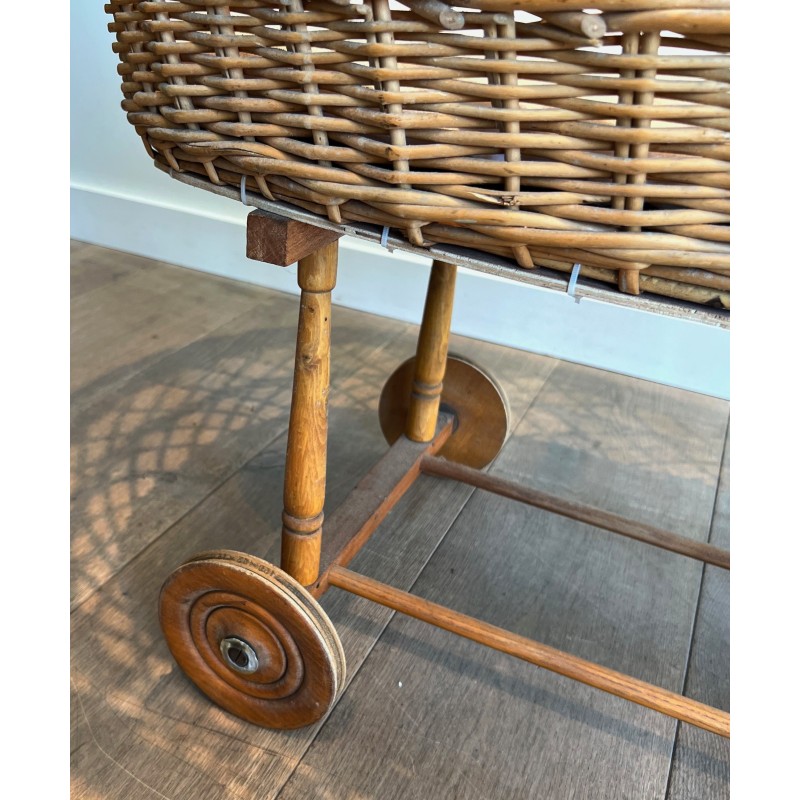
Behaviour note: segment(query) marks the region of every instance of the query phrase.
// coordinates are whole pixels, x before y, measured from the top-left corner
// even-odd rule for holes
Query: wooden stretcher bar
[[[316,721],[330,709],[345,683],[345,655],[335,630],[317,601],[331,585],[598,689],[725,737],[731,735],[728,713],[352,572],[346,567],[421,474],[451,479],[728,570],[730,554],[718,548],[574,501],[564,499],[477,470],[493,461],[502,446],[509,422],[501,391],[479,368],[447,355],[457,268],[449,261],[434,259],[416,355],[394,373],[407,375],[409,385],[400,391],[391,378],[381,423],[391,447],[328,520],[324,514],[327,450],[327,401],[330,383],[331,293],[336,283],[339,231],[256,211],[248,219],[248,255],[256,260],[285,265],[298,261],[297,279],[301,290],[294,378],[287,447],[280,569],[250,555],[224,550],[201,553],[174,570],[163,586],[158,612],[167,642],[178,663],[203,691],[230,712],[267,727],[294,728]],[[289,637],[295,658],[286,670],[295,677],[308,667],[310,677],[278,695],[253,696],[245,676],[256,675],[275,691],[285,691],[269,670],[276,635]],[[400,407],[403,430],[389,436],[383,422],[393,419],[395,390],[408,407]],[[500,435],[488,434],[499,425]]]
[[[324,524],[322,536],[327,427],[326,399],[329,373],[330,293],[336,281],[336,233],[255,211],[248,217],[248,253],[251,258],[286,264],[298,261],[298,279],[302,293],[284,498],[282,567],[317,600],[332,585],[557,673],[721,735],[729,736],[729,714],[698,702],[414,596],[345,569],[420,474],[449,478],[652,545],[728,569],[730,554],[715,547],[573,501],[565,500],[436,456],[457,435],[458,419],[440,405],[447,359],[450,319],[455,287],[456,268],[442,260],[433,263],[415,363],[409,411],[404,432]]]
[[[453,415],[440,413],[434,438],[428,443],[413,442],[405,437],[401,437],[357,485],[346,499],[329,518],[325,525],[320,566],[320,578],[309,590],[316,597],[320,597],[328,587],[328,572],[332,566],[346,566],[364,545],[386,516],[412,485],[420,473],[422,461],[427,455],[440,449],[452,433],[454,422]]]
[[[429,601],[333,564],[328,573],[328,582],[332,585],[471,640],[643,706],[725,737],[730,737],[730,718],[728,713],[572,655]]]
[[[424,474],[453,479],[493,493],[615,533],[729,570],[730,566],[730,553],[723,549],[685,537],[590,506],[558,497],[466,466],[430,456],[424,456],[421,467]]]
[[[331,585],[536,665],[725,737],[730,737],[730,717],[728,713],[455,611],[358,574],[345,568],[420,474],[437,475],[456,479],[614,532],[728,569],[730,556],[727,552],[596,509],[539,492],[433,456],[444,444],[452,432],[453,416],[440,412],[436,433],[431,443],[415,443],[402,436],[359,483],[326,524],[320,577],[309,590],[318,599]]]

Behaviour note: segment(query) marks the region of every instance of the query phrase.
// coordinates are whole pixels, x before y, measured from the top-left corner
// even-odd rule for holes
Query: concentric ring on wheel
[[[300,584],[278,568],[258,558],[234,551],[222,550],[198,554],[173,572],[162,586],[159,605],[161,627],[172,655],[185,674],[213,701],[230,712],[254,724],[274,728],[296,728],[318,721],[332,706],[342,688],[345,676],[345,661],[341,644],[330,620],[314,598]],[[241,650],[250,652],[246,669],[238,669],[230,659],[230,642],[241,641]]]

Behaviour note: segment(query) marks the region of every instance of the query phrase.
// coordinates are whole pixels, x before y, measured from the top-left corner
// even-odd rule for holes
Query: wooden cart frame
[[[165,582],[160,601],[161,625],[172,653],[187,675],[216,703],[244,719],[267,727],[294,728],[322,718],[333,706],[344,685],[345,661],[338,635],[317,601],[331,585],[630,701],[723,736],[730,736],[728,713],[470,617],[349,570],[348,565],[420,473],[454,480],[728,570],[729,552],[592,507],[538,491],[482,472],[503,445],[507,424],[502,393],[478,367],[448,357],[448,342],[457,270],[456,262],[433,261],[415,358],[400,367],[383,389],[380,420],[392,447],[329,518],[324,520],[332,289],[336,281],[339,232],[258,210],[248,216],[247,255],[256,260],[286,266],[297,261],[301,296],[286,464],[280,569],[254,557],[231,551],[202,552],[175,570]],[[448,380],[457,382],[449,402],[441,402]]]

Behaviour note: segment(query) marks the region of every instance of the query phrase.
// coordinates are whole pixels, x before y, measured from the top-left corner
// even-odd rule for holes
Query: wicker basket
[[[208,185],[243,187],[285,207],[287,216],[300,207],[328,224],[367,223],[398,231],[415,248],[447,244],[511,259],[522,269],[568,271],[579,261],[586,276],[615,284],[625,293],[651,292],[691,303],[729,308],[729,0],[459,0],[456,8],[436,0],[350,2],[346,0],[242,0],[226,4],[202,0],[155,0],[110,4],[127,115],[158,165],[174,174],[198,173]]]

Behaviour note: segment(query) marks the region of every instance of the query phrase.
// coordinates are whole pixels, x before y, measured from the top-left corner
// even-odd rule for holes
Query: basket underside
[[[214,184],[231,186],[304,211],[330,224],[362,223],[391,228],[417,249],[442,244],[514,260],[522,269],[569,271],[579,261],[583,276],[613,284],[628,294],[646,292],[701,305],[729,309],[729,13],[726,0],[598,0],[590,6],[603,14],[582,14],[579,0],[469,0],[454,7],[432,0],[348,4],[345,0],[290,0],[286,3],[167,1],[109,4],[121,64],[123,107],[157,164],[173,174],[197,175]]]

